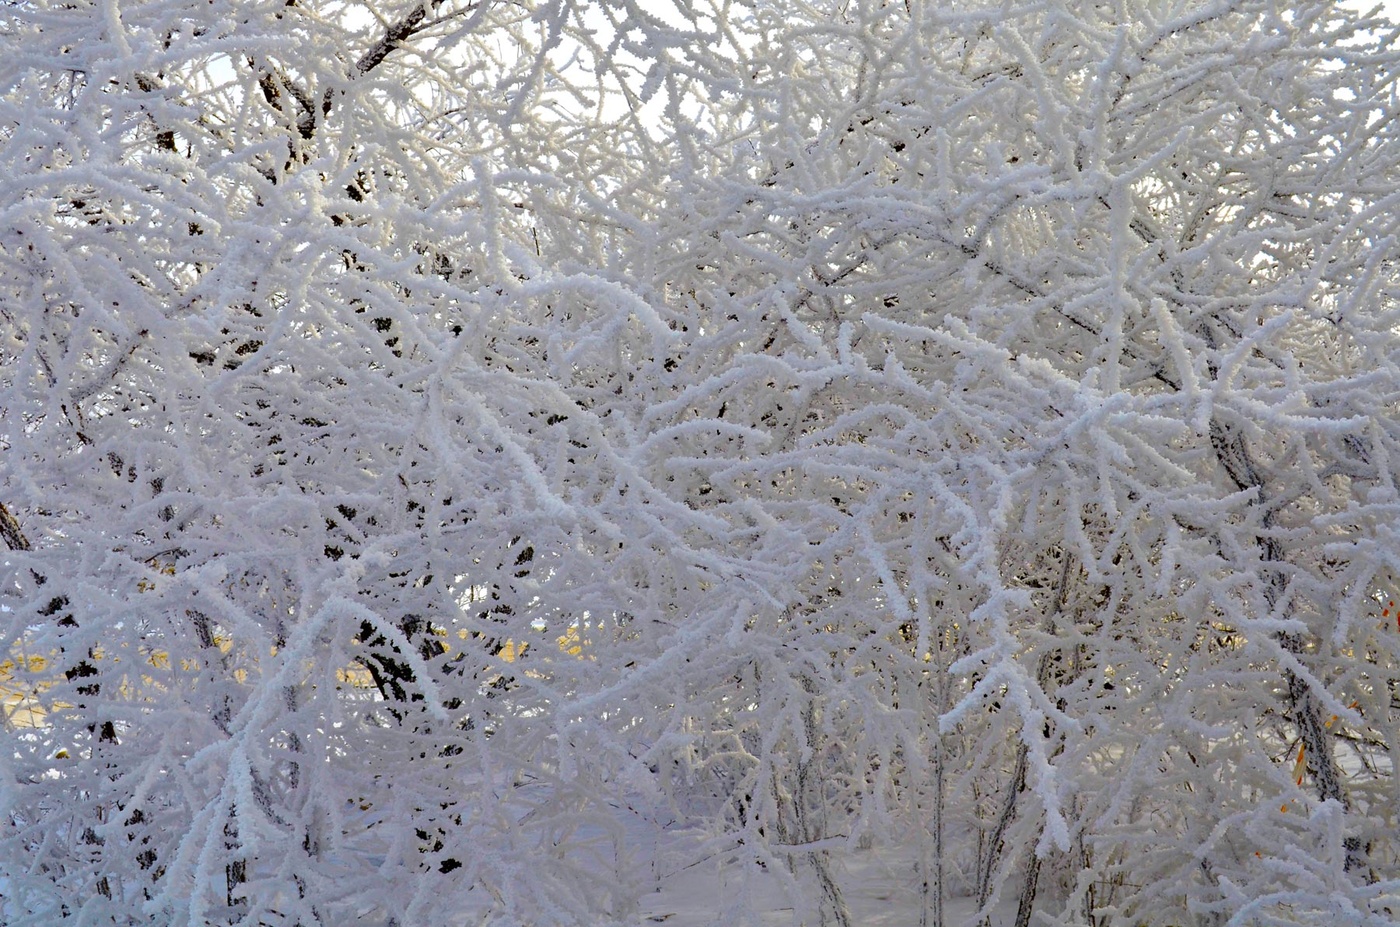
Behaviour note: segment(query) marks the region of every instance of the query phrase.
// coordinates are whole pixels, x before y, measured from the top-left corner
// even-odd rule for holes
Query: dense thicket
[[[847,863],[881,853],[909,872],[907,905],[940,926],[964,898],[990,923],[1085,925],[1391,925],[1400,909],[1395,762],[1400,711],[1400,493],[1400,151],[1394,27],[1322,1],[964,3],[764,0],[656,7],[625,0],[15,2],[0,10],[0,615],[7,721],[0,761],[0,918],[9,924],[631,924],[656,880],[699,859],[725,860],[730,885],[778,883],[797,923],[848,924]],[[715,923],[757,923],[762,894],[733,889],[715,903]]]

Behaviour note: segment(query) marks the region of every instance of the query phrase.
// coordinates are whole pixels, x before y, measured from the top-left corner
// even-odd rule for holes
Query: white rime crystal
[[[0,11],[0,921],[10,927],[70,924],[419,927],[694,924],[1244,927],[1395,924],[1400,917],[1396,760],[1400,728],[1400,144],[1396,26],[1335,3],[1262,0],[1054,0],[1019,5],[966,0],[385,0],[11,0]]]

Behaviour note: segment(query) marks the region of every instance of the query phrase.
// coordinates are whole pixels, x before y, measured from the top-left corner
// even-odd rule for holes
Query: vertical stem
[[[808,697],[804,712],[804,729],[808,750],[808,756],[799,762],[797,773],[797,787],[793,802],[799,840],[805,844],[815,843],[825,836],[825,800],[823,795],[814,794],[813,780],[820,781],[820,776],[813,776],[813,765],[820,753],[817,747],[820,739],[819,714],[817,707],[818,690],[815,681],[804,675],[801,680]],[[823,927],[834,922],[839,927],[852,927],[851,916],[842,892],[829,870],[826,850],[812,850],[807,854],[822,893],[820,916]]]
[[[232,702],[225,685],[230,671],[230,658],[219,646],[213,623],[207,615],[200,611],[191,609],[186,612],[192,623],[197,638],[211,669],[217,663],[218,670],[209,676],[222,691],[217,697],[211,719],[220,732],[226,736],[231,736]],[[246,859],[240,856],[225,863],[226,905],[232,910],[242,907],[241,897],[234,894],[246,880]],[[230,807],[229,817],[224,826],[225,848],[227,855],[240,846],[236,804]]]
[[[987,841],[987,850],[978,876],[977,901],[979,909],[983,908],[991,897],[996,869],[1001,857],[1006,832],[1015,815],[1018,798],[1024,787],[1028,761],[1028,748],[1022,743],[1018,748],[1012,775],[1009,782],[1001,813]],[[983,918],[982,925],[990,927],[990,918]]]
[[[1095,886],[1090,858],[1085,841],[1082,828],[1075,834],[1076,856],[1081,877],[1089,880],[1083,889],[1083,906],[1081,914],[1083,922],[1087,927],[1097,927],[1097,920],[1095,912]]]
[[[1024,791],[1028,762],[1028,747],[1023,737],[1018,745],[1014,766],[1001,813],[988,841],[988,849],[979,873],[977,893],[978,909],[984,908],[991,897],[996,870],[1000,861],[1006,832],[1015,816],[1020,794]],[[1063,610],[1067,597],[1072,558],[1066,552],[1062,556],[1061,573],[1053,604],[1043,623],[1044,632],[1053,636],[1055,630],[1055,621]],[[1051,652],[1047,651],[1041,655],[1037,665],[1037,684],[1043,688],[1050,682]],[[1032,901],[1034,896],[1034,875],[1029,880]],[[990,918],[985,916],[981,924],[990,926]],[[1027,903],[1024,890],[1021,903]],[[1038,875],[1038,860],[1034,864]]]
[[[942,734],[935,739],[934,764],[934,857],[932,908],[934,927],[944,927],[944,822],[945,800],[945,752]],[[927,876],[925,876],[925,891],[927,891]]]
[[[1270,571],[1262,593],[1272,611],[1287,592],[1286,558],[1281,543],[1268,533],[1275,521],[1269,504],[1271,497],[1263,475],[1238,427],[1225,423],[1217,413],[1210,421],[1210,441],[1218,462],[1239,490],[1255,490],[1251,506],[1261,510],[1260,531],[1256,538],[1260,558]],[[1324,713],[1317,695],[1304,679],[1289,668],[1284,671],[1290,707],[1314,775],[1315,787],[1320,798],[1338,802],[1346,812],[1350,807],[1330,738],[1322,719]],[[1365,856],[1359,837],[1344,837],[1346,871],[1365,867]],[[1282,648],[1301,662],[1307,651],[1300,635],[1279,631],[1274,637]],[[1209,347],[1216,348],[1218,340],[1210,324],[1203,322],[1199,330]],[[1213,363],[1208,368],[1213,381],[1218,379],[1219,371]]]
[[[1038,887],[1038,880],[1041,864],[1041,860],[1032,846],[1027,858],[1025,878],[1024,878],[1014,927],[1029,927],[1030,920]]]
[[[935,729],[932,756],[934,768],[933,849],[932,872],[924,871],[922,880],[923,904],[921,908],[921,927],[928,927],[928,917],[931,909],[933,924],[937,927],[944,927],[945,912],[944,908],[945,888],[944,845],[946,795],[946,770],[947,754],[944,734]],[[937,646],[938,660],[934,668],[936,714],[940,715],[949,709],[950,693],[950,681],[944,655],[949,646],[946,630],[939,633]],[[930,875],[932,879],[932,891],[930,900]]]

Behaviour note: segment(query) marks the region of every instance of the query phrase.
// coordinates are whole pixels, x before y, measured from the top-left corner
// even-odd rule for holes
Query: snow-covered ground
[[[751,911],[761,912],[761,919],[753,922],[768,927],[785,927],[801,922],[777,877],[763,870],[746,872],[718,857],[679,871],[660,871],[654,891],[642,897],[641,908],[643,919],[676,927],[704,927],[731,923],[725,909],[739,900]],[[920,894],[916,863],[911,852],[900,849],[871,849],[845,854],[831,865],[855,924],[865,927],[915,927],[921,923]],[[944,921],[949,927],[974,923],[976,905],[971,898],[945,899]],[[996,927],[1014,922],[1015,902],[1002,904],[991,922]],[[747,892],[745,900],[735,897]]]

